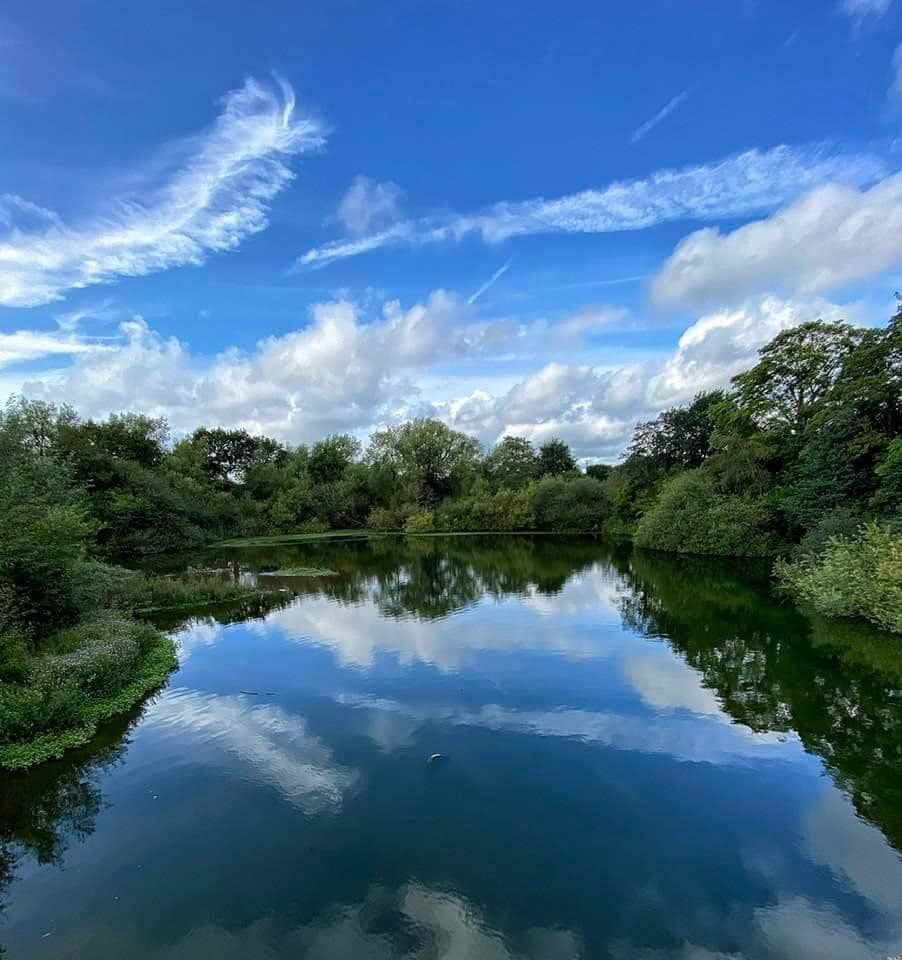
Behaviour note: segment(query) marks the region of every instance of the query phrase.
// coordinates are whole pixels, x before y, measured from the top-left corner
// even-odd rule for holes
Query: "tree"
[[[667,471],[675,467],[690,469],[701,465],[711,452],[711,438],[715,427],[711,415],[712,410],[725,399],[724,391],[718,390],[696,394],[690,406],[673,408],[663,412],[654,420],[638,424],[629,448],[629,455],[648,457],[660,471]]]
[[[897,515],[902,521],[902,436],[893,440],[889,446],[885,457],[875,470],[879,480],[879,485],[873,500],[873,506],[887,516]]]
[[[479,453],[479,445],[475,440],[435,419],[419,419],[372,434],[367,457],[378,468],[389,467],[403,486],[407,487],[417,502],[427,506],[434,506],[447,496],[460,491],[463,484],[474,472]]]
[[[796,436],[800,436],[839,376],[845,361],[861,338],[861,333],[846,323],[829,323],[819,320],[807,322],[780,333],[759,351],[759,362],[749,370],[734,377],[738,403],[762,427],[784,427]]]
[[[610,464],[597,463],[586,466],[586,475],[601,482],[605,482],[611,474],[613,468]]]
[[[266,437],[253,436],[245,430],[225,430],[221,428],[200,428],[189,437],[179,442],[174,449],[170,458],[170,466],[196,476],[198,472],[210,483],[222,489],[227,490],[244,482],[246,472],[255,464],[278,461],[284,457],[286,452],[282,446],[274,440]]]
[[[494,489],[521,489],[537,477],[539,469],[539,459],[530,441],[526,438],[508,435],[502,439],[484,460],[484,471]]]
[[[559,439],[554,438],[541,446],[539,452],[539,475],[543,477],[547,476],[556,477],[572,472],[576,470],[576,462],[568,445]]]
[[[315,483],[334,483],[340,480],[348,466],[359,456],[361,448],[359,441],[347,434],[333,434],[314,444],[309,454],[308,468],[311,478]]]

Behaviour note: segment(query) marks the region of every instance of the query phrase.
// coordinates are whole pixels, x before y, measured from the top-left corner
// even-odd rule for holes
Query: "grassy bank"
[[[49,760],[91,740],[101,722],[130,708],[164,684],[170,672],[178,666],[173,640],[141,618],[152,613],[217,604],[231,604],[284,591],[238,584],[207,573],[179,578],[152,576],[97,564],[92,570],[96,605],[81,622],[31,638],[23,631],[8,631],[0,635],[0,768],[21,769]]]
[[[387,531],[375,531],[364,529],[339,529],[310,533],[294,533],[232,538],[214,544],[215,547],[236,547],[281,545],[298,543],[344,539],[380,539],[393,534]]]
[[[0,689],[0,768],[21,769],[60,756],[67,750],[84,744],[92,738],[101,722],[132,707],[148,694],[162,686],[171,671],[178,666],[173,640],[148,624],[110,616],[99,620],[62,631],[53,638],[54,651],[32,659],[26,663],[18,681],[5,680]]]
[[[162,612],[188,609],[215,604],[235,603],[272,592],[271,588],[242,584],[215,574],[205,573],[190,573],[182,577],[164,576],[151,576],[130,572],[128,576],[123,577],[117,587],[117,601],[139,617]]]

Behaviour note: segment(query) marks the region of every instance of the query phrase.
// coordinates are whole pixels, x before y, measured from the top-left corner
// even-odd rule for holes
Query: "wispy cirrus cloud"
[[[419,245],[453,241],[474,233],[490,244],[518,236],[557,233],[608,233],[643,229],[662,223],[687,220],[710,221],[769,211],[793,199],[800,193],[827,181],[858,185],[874,182],[886,173],[884,161],[868,153],[831,153],[824,144],[802,149],[783,145],[767,150],[749,150],[717,162],[657,172],[646,178],[612,183],[598,190],[588,190],[551,200],[542,198],[519,202],[502,202],[479,213],[405,220],[368,236],[342,239],[310,250],[299,258],[294,266],[321,267],[340,259],[399,244]]]
[[[334,219],[341,224],[350,236],[363,236],[382,229],[402,218],[400,204],[402,193],[400,187],[390,181],[378,182],[360,174],[355,179],[343,197],[334,215]]]
[[[886,14],[893,0],[840,0],[838,7],[840,11],[851,18],[858,24],[869,18],[879,19]]]
[[[11,366],[42,358],[54,356],[74,356],[80,354],[95,353],[109,348],[96,340],[76,336],[64,330],[47,332],[31,330],[20,330],[8,333],[0,333],[0,368]]]
[[[629,142],[634,144],[641,140],[664,120],[684,103],[690,94],[690,90],[687,88],[674,97],[662,108],[648,120],[635,129],[630,137]]]
[[[248,236],[265,229],[271,200],[294,178],[290,163],[293,156],[319,148],[326,140],[323,125],[315,117],[298,114],[293,89],[281,80],[274,89],[249,78],[244,85],[223,97],[220,114],[210,129],[192,138],[177,168],[146,196],[124,197],[81,226],[68,226],[55,214],[17,196],[0,197],[0,305],[29,307],[60,299],[67,290],[111,282],[120,277],[145,275],[178,266],[202,264],[209,254],[234,249]]]

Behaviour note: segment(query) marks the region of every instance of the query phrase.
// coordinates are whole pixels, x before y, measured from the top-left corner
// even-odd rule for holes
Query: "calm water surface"
[[[302,582],[300,597],[167,623],[181,642],[181,667],[163,693],[106,729],[89,749],[0,785],[0,940],[11,958],[250,960],[257,958],[352,958],[733,960],[885,958],[902,952],[902,649],[855,626],[829,626],[775,603],[753,571],[619,550],[590,539],[450,538],[339,543],[236,551],[207,557],[245,578],[291,563],[332,567],[338,576]]]

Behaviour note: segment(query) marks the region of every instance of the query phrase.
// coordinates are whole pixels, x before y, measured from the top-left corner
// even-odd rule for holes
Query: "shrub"
[[[310,519],[300,524],[297,532],[304,533],[315,534],[328,532],[329,528],[328,524],[321,520],[317,519]]]
[[[852,507],[844,506],[836,509],[825,515],[809,530],[805,533],[800,542],[793,552],[795,556],[802,556],[821,554],[832,539],[839,536],[854,537],[861,525],[863,520],[861,513]]]
[[[855,538],[839,537],[832,538],[820,556],[809,556],[793,562],[779,560],[774,567],[779,586],[800,603],[811,605],[817,612],[829,617],[862,617],[889,631],[902,633],[902,535],[876,523],[862,526]]]
[[[543,479],[532,488],[531,501],[536,529],[555,532],[575,531],[583,532],[600,530],[610,511],[605,485],[598,480],[588,477],[580,477],[575,479],[553,478]]]
[[[424,533],[431,532],[435,529],[433,512],[429,510],[424,510],[413,514],[407,518],[404,528],[405,532],[411,534]]]
[[[48,643],[57,652],[33,658],[23,682],[0,683],[0,744],[23,742],[41,735],[78,727],[88,722],[99,698],[109,698],[127,686],[140,671],[143,660],[162,639],[162,635],[150,625],[113,615],[58,632]]]
[[[636,535],[636,545],[647,548],[702,555],[749,556],[767,556],[775,552],[775,544],[768,528],[771,518],[771,510],[765,498],[720,493],[704,469],[695,469],[680,474],[667,482],[651,508],[641,516]]]
[[[384,507],[373,507],[370,511],[367,518],[367,528],[374,530],[396,530],[401,529],[402,525],[401,519],[397,512]]]

